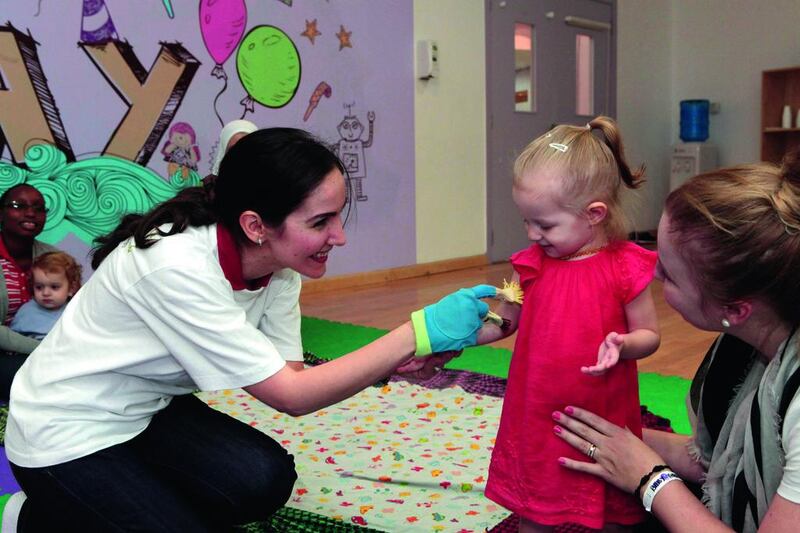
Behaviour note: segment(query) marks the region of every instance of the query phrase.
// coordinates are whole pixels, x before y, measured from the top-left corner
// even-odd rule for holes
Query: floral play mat
[[[242,390],[229,390],[198,394],[209,405],[270,435],[294,455],[299,478],[288,506],[354,524],[385,531],[425,531],[480,532],[491,528],[509,516],[507,511],[484,497],[486,475],[502,406],[502,398],[467,392],[460,387],[433,389],[402,381],[394,381],[382,387],[372,387],[341,403],[305,416],[294,418],[271,409]]]

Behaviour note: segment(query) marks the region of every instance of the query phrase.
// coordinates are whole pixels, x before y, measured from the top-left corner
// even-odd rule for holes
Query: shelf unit
[[[795,119],[800,108],[800,66],[768,70],[762,72],[761,142],[761,160],[779,163],[786,152],[792,147],[800,145],[800,127],[795,127]],[[785,105],[790,105],[792,112],[792,128],[781,128],[783,109]]]

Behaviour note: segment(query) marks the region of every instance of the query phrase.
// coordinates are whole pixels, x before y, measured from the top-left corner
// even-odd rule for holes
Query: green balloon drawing
[[[0,194],[15,185],[26,183],[36,187],[43,195],[48,211],[45,227],[38,239],[55,245],[71,232],[90,247],[96,237],[106,234],[115,228],[123,215],[130,213],[141,213],[170,198],[184,188],[200,185],[201,177],[192,170],[184,180],[179,171],[167,181],[151,170],[127,160],[111,156],[101,156],[68,163],[65,154],[53,146],[41,144],[32,146],[26,151],[25,160],[27,169],[0,161]]]
[[[292,100],[298,88],[301,76],[301,64],[299,54],[295,45],[288,35],[278,28],[270,25],[260,25],[251,29],[243,39],[237,51],[237,69],[240,80],[249,96],[240,102],[245,106],[245,113],[254,111],[253,100],[268,108],[281,108]]]

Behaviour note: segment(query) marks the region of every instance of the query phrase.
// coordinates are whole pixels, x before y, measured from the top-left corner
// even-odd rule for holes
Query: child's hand
[[[581,367],[581,371],[586,374],[594,376],[598,376],[602,375],[609,369],[616,365],[620,358],[620,354],[624,341],[624,336],[615,332],[611,332],[606,337],[604,341],[599,347],[597,364],[589,367]]]

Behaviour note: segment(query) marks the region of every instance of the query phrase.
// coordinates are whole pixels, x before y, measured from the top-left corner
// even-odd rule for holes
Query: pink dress
[[[629,242],[621,241],[610,245],[595,255],[582,260],[564,261],[546,256],[538,244],[511,256],[512,265],[519,274],[524,298],[499,429],[489,471],[486,496],[526,519],[545,525],[576,523],[599,530],[607,522],[628,525],[644,520],[643,506],[633,495],[622,492],[594,476],[569,470],[559,465],[556,458],[563,456],[585,461],[590,459],[554,435],[552,413],[569,405],[585,408],[642,436],[636,360],[622,360],[602,377],[584,375],[579,367],[596,364],[599,345],[610,331],[628,332],[624,307],[643,291],[653,279],[656,254]]]

